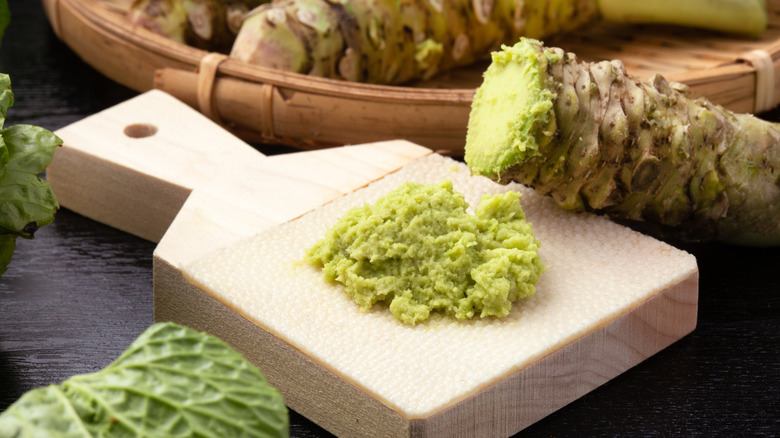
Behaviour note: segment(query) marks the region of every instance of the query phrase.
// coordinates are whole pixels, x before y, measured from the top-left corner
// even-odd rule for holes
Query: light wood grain
[[[47,169],[47,176],[61,204],[88,217],[122,230],[155,242],[160,240],[198,181],[209,178],[210,174],[218,169],[235,167],[267,158],[247,144],[213,124],[210,120],[162,92],[152,91],[56,131],[66,144],[55,154],[52,165]],[[133,124],[158,128],[158,133],[146,138],[135,138],[125,135],[125,129]]]
[[[410,160],[432,153],[428,149],[403,141],[298,153],[293,156],[265,156],[196,111],[164,92],[152,90],[137,97],[56,131],[66,144],[57,151],[46,175],[62,205],[93,219],[138,236],[161,244],[157,251],[178,250],[180,259],[210,252],[229,238],[250,235],[268,226],[289,220],[399,168]],[[125,128],[133,126],[154,126],[158,132],[146,138],[133,138],[125,134]],[[174,218],[180,225],[171,228]],[[167,241],[161,242],[168,230]]]
[[[192,280],[191,267],[234,252],[248,240],[277,235],[280,226],[292,227],[323,205],[336,208],[370,183],[379,183],[437,156],[427,149],[402,140],[265,157],[184,104],[159,91],[152,91],[56,132],[65,140],[47,174],[63,206],[159,243],[154,253],[154,319],[174,321],[207,331],[224,339],[258,365],[272,383],[281,390],[289,406],[339,436],[378,436],[421,437],[448,436],[509,436],[581,396],[681,338],[695,328],[698,296],[698,274],[695,268],[668,278],[659,273],[659,287],[639,294],[648,298],[619,305],[618,311],[571,332],[543,349],[546,353],[488,381],[422,415],[411,414],[342,369],[287,337],[284,327],[259,323],[251,310],[224,299],[215,289]],[[633,252],[635,238],[655,248],[647,261],[638,253],[632,260],[662,273],[671,260],[691,260],[681,252],[614,225],[593,244]],[[554,210],[564,225],[536,224],[550,250],[568,257],[566,239],[587,239],[588,234],[575,234],[605,220],[588,216],[573,216]],[[158,129],[155,136],[127,139],[123,128],[132,123],[153,123]],[[529,193],[529,216],[548,207],[543,199],[535,200]],[[619,269],[629,260],[616,260],[616,266],[604,266],[605,270]],[[571,278],[574,272],[549,278]],[[607,289],[624,286],[607,284]]]
[[[155,263],[155,319],[185,324],[227,340],[262,370],[271,383],[282,391],[289,406],[338,436],[457,437],[508,437],[538,421],[615,377],[689,333],[695,328],[698,298],[698,274],[691,276],[605,326],[600,327],[551,354],[497,382],[493,382],[470,397],[428,418],[409,418],[382,403],[299,350],[285,343],[269,328],[261,327],[185,279],[180,270],[158,258]]]

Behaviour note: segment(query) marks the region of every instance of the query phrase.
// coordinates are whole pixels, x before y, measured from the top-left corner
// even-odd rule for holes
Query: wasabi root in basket
[[[578,62],[574,55],[530,39],[525,39],[494,54],[471,107],[464,158],[472,172],[501,182],[518,181],[552,197],[565,209],[599,212],[618,219],[643,222],[655,231],[693,240],[720,240],[759,245],[780,245],[780,125],[745,114],[735,114],[704,99],[688,98],[679,84],[670,84],[659,75],[642,82],[628,75],[620,61]]]
[[[275,0],[256,9],[247,16],[230,54],[234,58],[252,64],[316,76],[362,82],[392,84],[429,78],[437,73],[468,65],[485,58],[502,44],[512,44],[522,37],[541,38],[574,30],[604,18],[625,22],[658,22],[710,28],[755,36],[764,32],[767,20],[766,6],[759,0],[678,0],[672,9],[664,2],[636,2],[624,0],[356,0]]]
[[[264,0],[135,0],[127,15],[129,21],[166,37],[174,41],[206,50],[227,53],[231,48],[245,16],[249,10],[265,2]]]
[[[598,12],[593,0],[557,1],[539,3],[510,0],[346,0],[341,2],[324,0],[279,0],[256,9],[248,15],[234,45],[230,56],[250,63],[295,72],[325,77],[372,83],[401,83],[414,79],[427,78],[439,72],[474,63],[507,41],[516,41],[522,34],[537,37],[569,31],[594,19]]]

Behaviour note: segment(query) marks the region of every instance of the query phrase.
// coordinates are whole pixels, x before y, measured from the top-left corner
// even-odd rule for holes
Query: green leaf
[[[47,182],[37,176],[51,162],[55,148],[63,142],[52,133],[42,128],[28,125],[18,125],[1,130],[4,147],[8,157],[6,162],[0,169],[0,234],[11,234],[30,238],[38,228],[52,222],[59,207],[54,193]],[[0,151],[0,159],[6,154]]]
[[[95,436],[138,437],[287,437],[289,424],[288,414],[281,395],[267,383],[260,371],[229,346],[217,338],[171,323],[158,323],[150,327],[113,363],[99,372],[71,377],[58,387],[39,388],[26,394],[0,415],[0,436],[91,437]]]
[[[62,140],[48,130],[39,127],[27,125],[18,125],[0,130],[0,234],[8,234],[30,238],[38,228],[52,222],[59,207],[54,194],[47,182],[37,176],[50,164],[56,147],[62,144]],[[8,74],[0,74],[0,128],[4,125],[8,108],[13,105],[14,99]]]
[[[30,125],[20,125],[3,129],[7,112],[14,102],[9,75],[0,73],[0,276],[4,273],[14,251],[16,237],[32,238],[38,228],[52,222],[59,207],[56,197],[48,183],[37,176],[50,164],[56,147],[62,144],[61,140],[48,130]],[[0,32],[2,29],[2,7],[7,5],[0,0]]]
[[[10,77],[6,74],[0,72],[0,128],[3,127],[8,108],[14,105],[13,94],[11,88]]]
[[[29,391],[7,409],[0,417],[0,436],[7,437],[33,437],[54,436],[51,431],[56,431],[56,436],[62,438],[80,438],[90,436],[59,386],[52,385]]]
[[[8,164],[9,169],[27,172],[33,174],[37,174],[43,171],[51,162],[56,147],[62,145],[62,140],[46,129],[29,125],[17,125],[3,130],[3,136],[9,151],[10,158]]]

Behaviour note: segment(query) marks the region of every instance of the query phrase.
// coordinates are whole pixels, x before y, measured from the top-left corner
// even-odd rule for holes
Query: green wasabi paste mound
[[[502,317],[508,314],[514,301],[534,294],[535,286],[544,267],[538,252],[539,244],[521,208],[519,194],[514,192],[483,197],[473,216],[467,212],[468,204],[461,193],[454,192],[451,181],[446,180],[438,184],[429,185],[407,182],[374,203],[351,209],[327,232],[324,238],[307,251],[306,262],[323,267],[323,275],[326,280],[342,283],[346,292],[365,312],[378,302],[389,304],[390,312],[403,323],[412,325],[427,320],[431,313],[438,311],[462,320],[474,317]]]

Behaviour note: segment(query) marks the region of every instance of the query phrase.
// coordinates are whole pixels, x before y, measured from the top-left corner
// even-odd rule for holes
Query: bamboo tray
[[[122,15],[131,0],[42,0],[48,18],[56,34],[86,62],[111,79],[139,92],[155,88],[165,91],[197,109],[247,141],[281,143],[307,149],[401,138],[426,146],[439,152],[454,155],[462,155],[471,100],[487,63],[449,73],[426,82],[400,86],[381,86],[318,78],[259,67],[177,43],[131,24]],[[657,26],[631,26],[601,22],[581,31],[547,40],[546,44],[563,48],[586,60],[621,59],[631,73],[643,79],[661,72],[667,79],[687,84],[693,96],[704,96],[734,111],[758,113],[775,107],[780,101],[780,0],[768,0],[769,28],[760,39],[750,39],[696,30]]]

